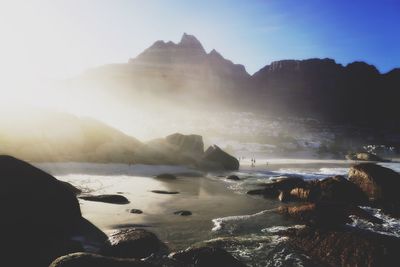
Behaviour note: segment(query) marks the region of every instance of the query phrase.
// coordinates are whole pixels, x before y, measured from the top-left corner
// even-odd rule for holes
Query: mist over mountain
[[[398,127],[396,100],[400,97],[400,69],[395,69],[382,75],[375,67],[364,62],[354,62],[344,66],[331,59],[281,60],[267,65],[252,75],[248,74],[243,65],[236,64],[226,59],[214,49],[208,54],[195,36],[184,33],[179,43],[157,41],[135,58],[130,59],[128,63],[108,65],[89,70],[74,82],[94,89],[95,93],[110,94],[119,101],[140,105],[144,103],[165,103],[183,108],[234,111],[244,111],[283,117],[292,116],[306,118],[313,118],[326,122],[345,124],[354,124],[362,126]]]

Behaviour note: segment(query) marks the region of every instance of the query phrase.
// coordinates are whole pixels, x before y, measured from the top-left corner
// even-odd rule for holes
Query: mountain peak
[[[199,49],[203,51],[205,51],[202,45],[198,39],[193,35],[192,35],[185,33],[184,33],[179,44],[178,45],[186,47],[193,49]]]

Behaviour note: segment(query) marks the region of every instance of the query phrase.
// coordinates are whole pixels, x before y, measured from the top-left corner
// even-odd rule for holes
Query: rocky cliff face
[[[399,122],[393,115],[394,100],[400,96],[400,74],[395,70],[387,74],[381,74],[375,67],[364,62],[353,62],[344,67],[331,59],[309,59],[307,60],[287,60],[274,62],[266,66],[252,76],[256,96],[262,96],[272,104],[268,110],[278,113],[286,112],[291,115],[296,114],[309,117],[314,117],[326,120],[344,123],[354,123],[368,125],[380,124],[389,126]],[[262,104],[261,108],[268,108]]]
[[[232,63],[215,50],[207,53],[200,42],[192,35],[184,34],[179,43],[158,41],[126,64],[107,65],[87,72],[82,78],[87,82],[94,83],[97,91],[102,88],[115,94],[117,90],[123,93],[121,99],[130,103],[136,101],[165,101],[169,104],[178,105],[187,108],[215,108],[225,110],[229,108],[235,111],[249,111],[284,116],[310,117],[332,122],[357,124],[371,126],[399,126],[400,122],[396,117],[397,107],[397,100],[400,96],[400,68],[382,75],[375,67],[364,62],[354,62],[345,66],[337,63],[332,59],[283,60],[271,63],[250,76],[242,65]]]

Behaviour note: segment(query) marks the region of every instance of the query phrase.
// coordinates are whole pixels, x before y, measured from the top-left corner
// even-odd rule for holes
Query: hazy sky
[[[90,0],[6,1],[0,0],[0,70],[6,79],[20,78],[23,73],[24,80],[43,78],[58,78],[77,74],[87,68],[103,64],[117,62],[126,62],[130,57],[134,57],[158,39],[178,42],[183,32],[195,35],[203,44],[207,51],[214,48],[227,58],[237,63],[244,64],[250,74],[274,60],[287,59],[300,59],[314,57],[332,57],[342,64],[357,60],[363,60],[376,65],[383,73],[400,64],[400,0],[394,0],[306,0],[222,1],[192,1],[162,0],[158,1]]]

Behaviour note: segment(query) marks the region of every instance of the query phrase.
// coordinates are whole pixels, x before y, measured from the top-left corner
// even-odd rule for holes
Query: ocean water
[[[302,254],[297,251],[293,251],[287,244],[289,241],[274,234],[278,231],[290,228],[300,228],[305,226],[292,224],[272,225],[268,222],[276,215],[270,210],[265,210],[257,213],[238,216],[230,216],[217,218],[213,219],[213,226],[212,231],[228,234],[234,236],[225,248],[250,266],[314,266],[308,257]],[[252,167],[250,161],[244,162],[240,171],[233,173],[240,177],[241,181],[235,181],[224,179],[222,180],[230,190],[234,191],[238,194],[244,194],[249,190],[259,188],[258,184],[271,182],[278,177],[286,176],[289,177],[300,177],[307,180],[323,179],[330,176],[339,175],[347,176],[350,167],[354,162],[342,160],[311,160],[283,159],[273,160],[270,159],[266,160],[257,160],[256,166]],[[353,215],[349,217],[353,220],[348,226],[367,230],[386,235],[400,237],[400,220],[383,213],[380,209],[369,207],[360,207],[369,213],[383,220],[383,224],[375,224],[364,220]],[[381,165],[394,170],[400,173],[400,163],[394,162],[389,163],[378,163]],[[212,240],[209,242],[215,242],[219,240]]]
[[[313,266],[309,258],[301,253],[291,249],[286,238],[278,236],[275,232],[293,227],[298,228],[304,227],[286,219],[272,211],[282,203],[257,196],[250,196],[245,193],[249,190],[259,188],[259,184],[269,182],[278,177],[285,176],[301,177],[307,180],[320,179],[335,175],[347,175],[349,167],[355,162],[340,160],[257,159],[256,166],[252,167],[249,160],[242,160],[240,171],[229,173],[209,173],[203,176],[197,171],[181,166],[156,166],[115,164],[59,163],[39,164],[38,167],[45,169],[60,179],[71,183],[81,188],[86,192],[96,194],[112,193],[122,194],[130,200],[129,205],[117,205],[80,200],[83,215],[102,230],[106,232],[125,227],[144,227],[154,232],[174,250],[185,248],[196,243],[214,244],[223,247],[250,266]],[[367,222],[355,216],[351,216],[352,222],[348,226],[400,237],[400,221],[385,214],[381,210],[368,207],[361,208],[385,221],[380,225]],[[177,174],[178,180],[166,181],[152,178],[157,174],[166,172]],[[179,191],[178,195],[162,195],[151,193],[153,189]],[[172,214],[177,210],[190,210],[194,215],[185,217]],[[400,172],[400,163],[379,163],[384,166]],[[241,181],[234,181],[224,178],[231,173],[240,176]],[[140,215],[129,214],[130,208],[139,208],[145,212]]]

